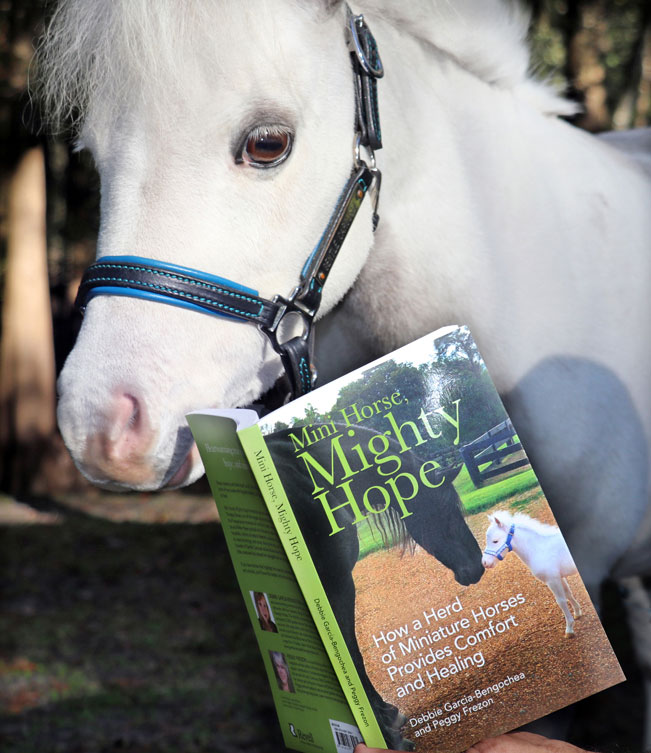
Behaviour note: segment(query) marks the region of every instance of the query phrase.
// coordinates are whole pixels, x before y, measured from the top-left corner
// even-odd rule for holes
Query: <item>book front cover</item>
[[[259,423],[262,433],[364,687],[390,748],[414,742],[418,751],[461,751],[484,737],[512,729],[616,683],[624,678],[531,466],[467,328],[437,332],[280,409]]]

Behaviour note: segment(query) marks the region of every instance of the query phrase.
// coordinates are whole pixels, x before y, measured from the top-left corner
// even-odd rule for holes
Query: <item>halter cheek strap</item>
[[[510,553],[513,549],[512,545],[512,541],[514,534],[516,525],[512,524],[507,535],[505,542],[498,549],[492,549],[486,548],[483,553],[496,557],[500,561],[504,560],[503,554],[507,548]]]
[[[320,306],[323,288],[348,232],[369,189],[373,194],[373,230],[378,225],[377,206],[381,175],[375,164],[373,150],[382,147],[378,112],[376,80],[384,74],[376,43],[362,16],[355,16],[347,9],[347,40],[351,55],[355,86],[357,136],[353,168],[326,227],[316,246],[305,262],[297,285],[287,298],[277,295],[271,300],[260,297],[256,290],[224,278],[193,269],[157,260],[134,256],[103,256],[85,270],[75,302],[83,314],[89,300],[98,295],[121,295],[178,306],[195,311],[247,321],[259,327],[280,357],[288,379],[290,396],[298,397],[313,389],[315,377],[312,361],[313,339],[313,320]],[[286,340],[282,338],[281,323],[289,313],[298,316],[303,326],[303,333]],[[365,147],[370,157],[370,167],[360,156],[360,147]]]

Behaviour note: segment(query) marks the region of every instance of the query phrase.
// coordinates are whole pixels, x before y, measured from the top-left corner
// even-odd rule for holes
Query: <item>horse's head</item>
[[[353,165],[354,93],[349,53],[345,41],[345,6],[331,0],[247,4],[235,1],[150,4],[144,0],[68,0],[57,13],[43,50],[46,92],[59,112],[76,107],[82,114],[78,143],[92,153],[101,179],[101,219],[97,256],[130,254],[199,269],[253,288],[266,298],[291,293],[306,259],[320,238]],[[59,378],[59,424],[77,465],[93,481],[107,485],[147,489],[190,483],[203,472],[183,415],[201,406],[236,406],[250,403],[272,385],[281,371],[278,358],[255,326],[143,300],[104,295],[90,300],[78,340]],[[322,314],[332,308],[351,286],[364,263],[372,242],[371,209],[367,201],[351,230],[323,293]]]
[[[483,553],[482,560],[482,564],[484,568],[489,569],[497,565],[503,558],[505,553],[510,550],[510,541],[509,537],[510,525],[499,512],[488,516],[490,523],[486,533],[486,547]]]
[[[481,550],[474,535],[468,526],[462,511],[462,505],[457,492],[450,482],[446,481],[440,488],[432,492],[430,504],[434,507],[428,518],[415,522],[416,526],[410,532],[415,540],[444,565],[452,571],[456,580],[460,585],[467,586],[477,583],[484,573],[483,561]],[[409,527],[406,519],[405,524]]]
[[[461,499],[452,482],[459,473],[462,465],[440,475],[434,475],[436,488],[424,489],[420,492],[418,505],[414,504],[412,508],[415,514],[405,517],[402,522],[414,541],[451,571],[459,584],[466,586],[477,583],[484,573],[481,550],[474,535],[467,523]],[[422,466],[422,458],[412,453],[417,468]]]

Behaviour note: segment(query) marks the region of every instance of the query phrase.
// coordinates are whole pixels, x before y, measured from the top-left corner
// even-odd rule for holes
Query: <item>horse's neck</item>
[[[393,0],[359,0],[360,9],[368,16],[385,18],[400,31],[403,39],[407,35],[430,47],[445,53],[465,67],[495,83],[504,84],[520,80],[528,67],[528,52],[522,41],[529,25],[529,15],[523,7],[508,0],[455,0],[454,4],[446,0],[413,0],[408,3],[397,3]]]
[[[529,565],[533,555],[537,548],[537,543],[539,543],[542,537],[541,534],[527,527],[519,526],[516,525],[514,534],[511,541],[512,550],[525,564]]]
[[[543,357],[560,352],[593,357],[607,351],[634,315],[621,306],[618,316],[600,303],[613,298],[613,276],[627,275],[616,282],[629,290],[643,281],[631,280],[627,265],[615,263],[615,254],[639,248],[640,263],[651,227],[642,227],[632,216],[647,217],[643,205],[651,199],[651,189],[615,151],[562,122],[541,115],[514,91],[489,85],[442,52],[378,19],[371,24],[377,26],[387,75],[379,84],[385,149],[378,156],[384,175],[380,208],[381,220],[374,248],[350,304],[359,311],[372,312],[371,323],[384,351],[445,323],[468,323],[490,351],[485,332],[500,336],[502,352],[510,354],[509,382],[498,362],[495,375],[499,389],[507,389]],[[580,283],[587,274],[593,278],[589,287]],[[625,191],[620,185],[623,175],[629,180]],[[603,245],[606,237],[613,236],[608,249]],[[596,270],[595,254],[603,256]],[[643,297],[632,291],[630,301]],[[495,353],[487,353],[495,365]]]

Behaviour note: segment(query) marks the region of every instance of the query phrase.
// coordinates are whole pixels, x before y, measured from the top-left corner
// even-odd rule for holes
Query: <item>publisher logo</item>
[[[303,742],[314,743],[313,733],[309,732],[309,733],[304,732],[300,729],[296,728],[293,723],[289,723],[290,732],[292,736],[297,738]]]

